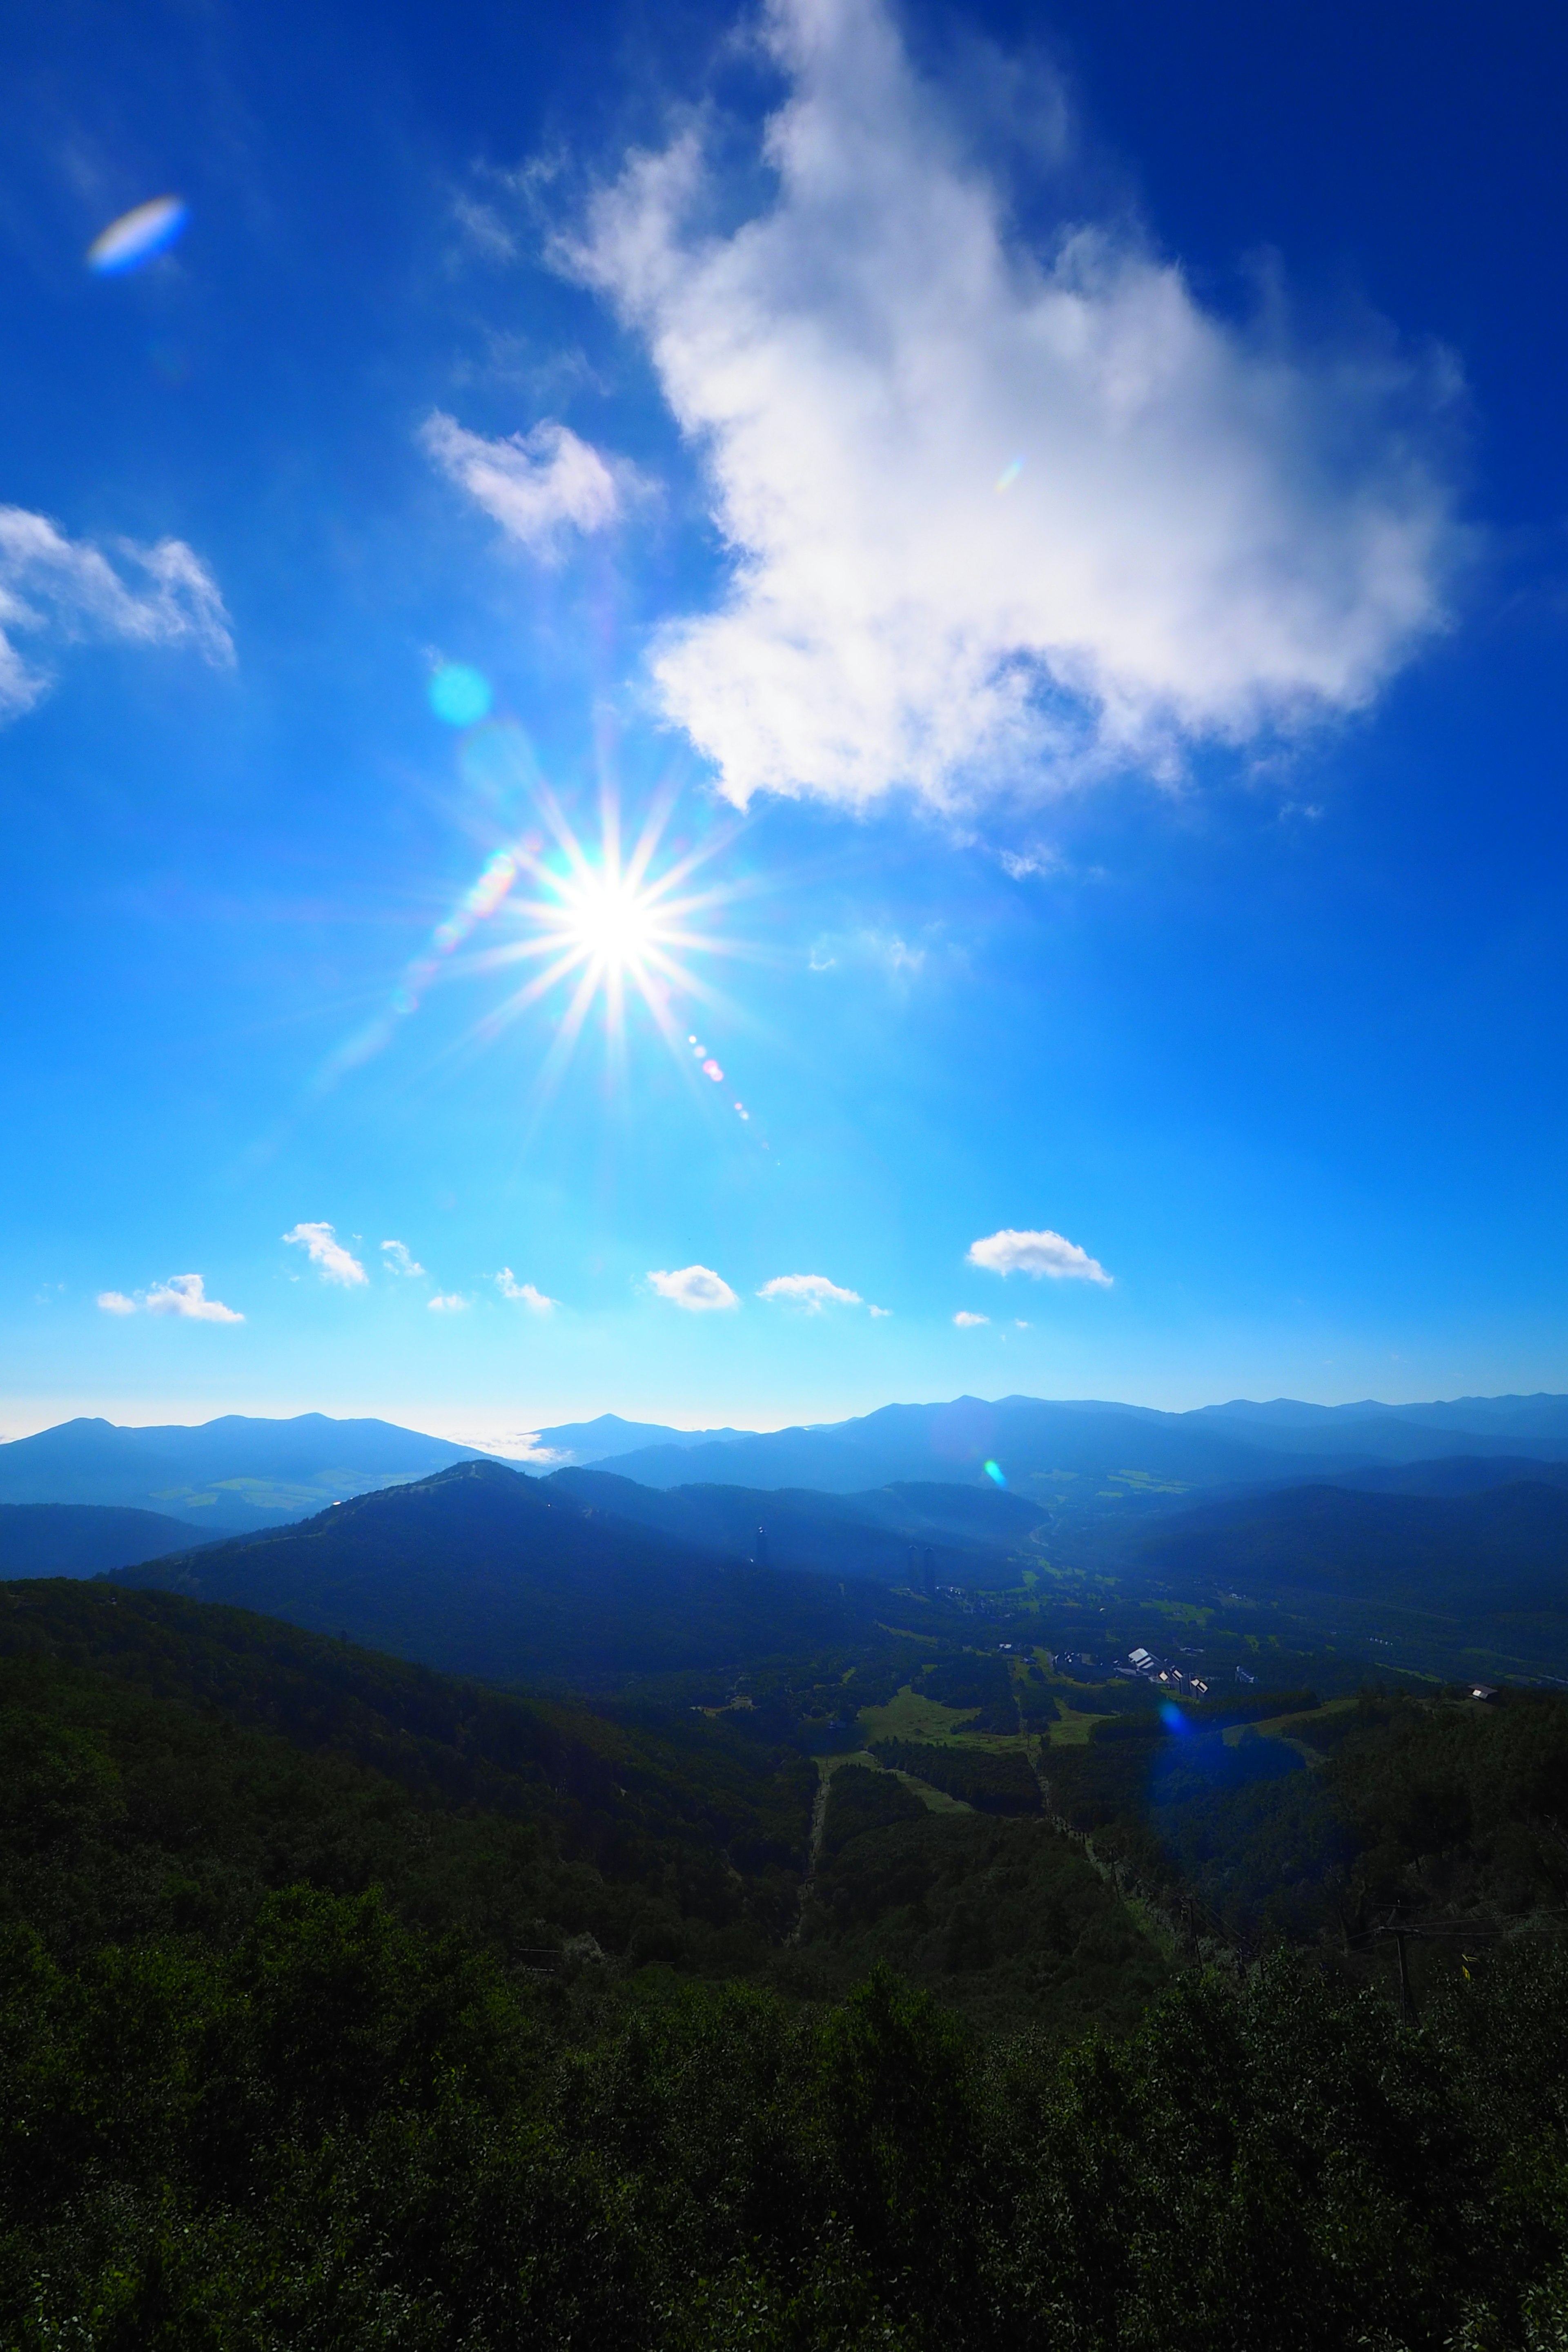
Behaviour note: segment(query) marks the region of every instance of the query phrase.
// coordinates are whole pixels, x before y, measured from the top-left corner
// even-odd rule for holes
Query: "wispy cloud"
[[[215,667],[233,664],[234,646],[222,598],[211,572],[185,542],[169,538],[146,547],[126,540],[113,544],[118,564],[90,541],[69,540],[45,516],[10,506],[0,508],[0,720],[22,714],[38,701],[52,682],[47,656],[62,645],[89,640],[113,640],[144,646],[187,645]]]
[[[412,1277],[423,1276],[426,1270],[415,1259],[402,1240],[384,1240],[380,1245],[386,1271],[404,1276]]]
[[[864,1303],[859,1294],[836,1285],[825,1276],[795,1274],[773,1278],[759,1289],[757,1296],[763,1300],[789,1302],[803,1307],[809,1312],[817,1313],[828,1303],[859,1306]]]
[[[1113,1280],[1101,1265],[1082,1248],[1054,1231],[1005,1229],[973,1243],[966,1255],[968,1264],[1004,1276],[1017,1272],[1059,1279],[1080,1279],[1110,1287]]]
[[[205,1295],[204,1276],[195,1273],[172,1276],[165,1283],[155,1285],[131,1297],[114,1290],[99,1293],[96,1302],[100,1310],[120,1317],[129,1316],[143,1310],[153,1315],[170,1315],[184,1319],[224,1324],[239,1324],[247,1318],[240,1312]]]
[[[976,1328],[989,1323],[990,1318],[984,1315],[966,1310],[958,1310],[952,1318],[955,1327],[962,1328]]]
[[[1388,335],[1321,351],[1299,347],[1278,301],[1240,324],[1205,306],[1181,270],[1123,215],[1093,221],[1064,190],[1054,226],[1027,249],[1011,226],[1006,198],[944,100],[918,79],[881,0],[771,0],[764,38],[793,88],[763,141],[774,193],[763,210],[715,234],[715,173],[691,129],[660,152],[635,152],[557,257],[644,336],[670,407],[704,469],[713,521],[733,556],[730,588],[716,610],[668,627],[653,664],[659,696],[740,803],[761,788],[856,803],[902,783],[944,804],[987,791],[1038,790],[1131,761],[1173,773],[1192,741],[1237,742],[1362,707],[1445,615],[1447,581],[1459,548],[1441,444],[1458,380],[1446,355],[1403,356]]]
[[[737,1308],[740,1303],[737,1294],[717,1273],[699,1264],[673,1271],[650,1270],[646,1278],[658,1296],[683,1309],[695,1312]]]
[[[503,1266],[493,1278],[503,1298],[522,1304],[535,1314],[550,1314],[561,1302],[542,1292],[531,1282],[517,1282],[510,1269]]]
[[[544,419],[528,433],[491,439],[469,432],[441,411],[428,417],[420,434],[426,450],[441,470],[540,561],[555,561],[567,532],[594,533],[617,522],[642,479],[625,460],[606,457],[560,423]]]
[[[365,1267],[336,1239],[333,1225],[324,1222],[301,1222],[282,1236],[284,1243],[302,1247],[327,1281],[348,1288],[367,1284]]]
[[[438,1313],[455,1313],[466,1310],[471,1302],[462,1294],[434,1294],[427,1302],[428,1310]]]

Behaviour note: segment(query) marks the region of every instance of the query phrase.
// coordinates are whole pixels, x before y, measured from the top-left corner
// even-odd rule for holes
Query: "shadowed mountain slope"
[[[932,1573],[941,1581],[974,1585],[1016,1583],[1018,1572],[1010,1557],[1042,1521],[1040,1506],[984,1485],[973,1488],[937,1483],[893,1486],[867,1494],[828,1496],[806,1490],[690,1485],[656,1489],[595,1468],[557,1471],[546,1483],[547,1489],[704,1549],[785,1568],[900,1584],[924,1577],[924,1551],[932,1552]],[[911,1548],[921,1556],[911,1570]]]
[[[50,1504],[21,1505],[0,1505],[0,1578],[93,1577],[124,1565],[132,1565],[190,1544],[192,1530],[187,1524],[166,1514],[106,1506]]]
[[[425,1481],[354,1498],[294,1528],[121,1570],[121,1580],[258,1610],[449,1670],[510,1683],[563,1682],[598,1687],[628,1675],[729,1666],[787,1648],[841,1640],[871,1622],[881,1598],[876,1586],[723,1561],[649,1529],[586,1507],[544,1484],[499,1465],[472,1460]]]
[[[1129,1558],[1184,1591],[1226,1585],[1254,1595],[1313,1594],[1347,1605],[1414,1611],[1474,1626],[1510,1620],[1513,1643],[1530,1640],[1531,1619],[1554,1655],[1560,1653],[1568,1615],[1568,1486],[1522,1482],[1457,1496],[1372,1494],[1323,1485],[1235,1498],[1185,1512],[1136,1543]]]

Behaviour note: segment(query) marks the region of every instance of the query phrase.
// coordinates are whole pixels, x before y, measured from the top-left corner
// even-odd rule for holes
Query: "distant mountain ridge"
[[[331,1503],[404,1479],[417,1479],[474,1456],[474,1449],[374,1419],[337,1421],[318,1412],[276,1420],[229,1414],[195,1426],[125,1427],[86,1416],[0,1446],[0,1504],[67,1504],[112,1506],[160,1512],[214,1538],[290,1523]]]
[[[1415,1405],[1319,1407],[1281,1400],[1258,1406],[1243,1401],[1179,1413],[1098,1401],[1044,1401],[1012,1395],[994,1402],[967,1396],[939,1404],[891,1405],[846,1422],[692,1444],[689,1437],[598,1459],[593,1466],[657,1487],[695,1483],[847,1493],[909,1481],[978,1482],[991,1461],[1012,1486],[1064,1474],[1074,1476],[1127,1474],[1193,1486],[1276,1483],[1382,1464],[1424,1461],[1448,1454],[1568,1460],[1568,1398],[1543,1395]]]

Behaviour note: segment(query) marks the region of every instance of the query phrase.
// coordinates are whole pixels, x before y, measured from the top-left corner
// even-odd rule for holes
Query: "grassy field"
[[[866,1750],[839,1757],[819,1759],[819,1768],[826,1776],[847,1766],[886,1771],[921,1799],[930,1811],[940,1814],[970,1812],[973,1808],[911,1774],[885,1767]]]
[[[1054,1747],[1064,1747],[1088,1744],[1093,1723],[1105,1718],[1097,1716],[1074,1710],[1066,1704],[1058,1689],[1052,1693],[1057,1698],[1059,1710],[1059,1718],[1048,1726],[1048,1744]]]
[[[879,1738],[897,1738],[942,1743],[952,1740],[979,1713],[978,1709],[958,1710],[917,1694],[907,1685],[885,1706],[861,1708],[858,1719],[868,1743]]]

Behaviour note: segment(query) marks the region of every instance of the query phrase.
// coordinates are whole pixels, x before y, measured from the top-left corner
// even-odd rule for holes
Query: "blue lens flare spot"
[[[166,195],[142,204],[118,218],[100,233],[89,248],[86,258],[89,268],[98,275],[117,275],[137,268],[168,248],[180,236],[190,219],[188,206],[179,198]]]
[[[998,1464],[993,1460],[987,1460],[984,1465],[984,1473],[996,1486],[1005,1488],[1007,1482],[1005,1476]]]
[[[1190,1727],[1184,1711],[1171,1700],[1161,1704],[1159,1711],[1161,1720],[1168,1729],[1179,1733],[1185,1733]]]
[[[489,714],[493,698],[489,684],[479,671],[465,664],[447,664],[438,668],[430,681],[429,702],[436,716],[452,727],[465,729],[478,724]]]

